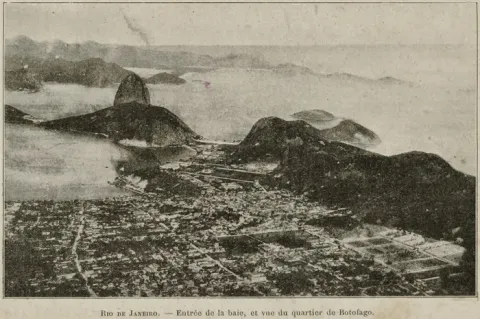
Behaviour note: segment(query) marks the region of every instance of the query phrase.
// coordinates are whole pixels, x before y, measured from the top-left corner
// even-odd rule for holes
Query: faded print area
[[[465,296],[475,295],[476,52],[475,4],[5,4],[5,266],[5,297],[174,297],[201,296]]]

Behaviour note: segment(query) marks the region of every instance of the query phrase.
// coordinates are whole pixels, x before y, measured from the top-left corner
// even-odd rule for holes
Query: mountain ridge
[[[311,199],[331,207],[348,207],[365,221],[405,229],[411,229],[429,237],[453,239],[453,229],[460,227],[462,236],[470,236],[471,221],[475,219],[476,178],[456,170],[438,155],[416,151],[390,156],[382,155],[339,142],[329,142],[321,137],[320,131],[302,121],[286,121],[273,117],[258,120],[247,136],[229,155],[229,160],[234,163],[246,163],[261,160],[276,160],[280,165],[268,175],[264,182],[274,187],[280,187],[304,194]]]
[[[43,59],[28,57],[18,57],[6,56],[5,60],[7,65],[10,63],[15,67],[21,66],[17,69],[24,69],[35,76],[40,82],[50,82],[79,84],[91,87],[105,87],[120,82],[126,75],[133,73],[125,69],[114,63],[108,63],[98,58],[89,58],[85,60],[77,61],[70,61],[58,58],[53,58]]]
[[[40,126],[50,129],[85,132],[100,134],[104,135],[116,142],[119,142],[126,139],[144,141],[149,145],[154,146],[162,146],[180,145],[193,143],[194,138],[199,140],[200,136],[194,132],[178,117],[167,109],[163,107],[147,105],[136,102],[128,102],[130,103],[120,104],[88,114],[64,118],[40,123]]]
[[[172,74],[179,76],[190,71],[200,72],[202,68],[214,69],[219,68],[255,68],[268,69],[285,76],[308,75],[316,76],[320,79],[327,78],[357,81],[368,83],[373,82],[387,84],[411,84],[405,81],[391,77],[385,77],[378,79],[372,79],[347,73],[338,73],[324,74],[315,72],[307,67],[290,63],[281,63],[276,65],[268,62],[262,55],[244,54],[228,54],[217,58],[207,54],[201,54],[184,51],[168,51],[162,50],[161,46],[141,46],[106,44],[91,41],[80,43],[66,43],[59,40],[51,42],[38,42],[23,35],[13,39],[6,39],[5,43],[6,69],[18,68],[21,66],[12,63],[14,58],[21,58],[32,57],[38,59],[45,59],[58,57],[66,60],[75,61],[85,60],[91,58],[99,58],[109,63],[114,63],[124,67],[150,68],[157,69],[173,69]]]

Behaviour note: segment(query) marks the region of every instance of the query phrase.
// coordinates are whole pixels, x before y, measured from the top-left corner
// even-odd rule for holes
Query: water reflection
[[[36,127],[14,124],[6,124],[5,133],[5,196],[7,200],[26,200],[37,199],[60,200],[104,198],[130,194],[108,183],[114,181],[120,171],[125,169],[144,168],[182,158],[189,158],[195,151],[182,147],[161,149],[126,147],[115,144],[103,138],[81,134],[46,130]]]

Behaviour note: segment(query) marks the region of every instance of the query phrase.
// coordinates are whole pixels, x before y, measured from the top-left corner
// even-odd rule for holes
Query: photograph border
[[[226,4],[252,4],[250,5],[275,4],[285,5],[294,4],[316,4],[320,5],[337,4],[402,4],[407,5],[412,4],[428,4],[475,3],[476,21],[476,115],[476,184],[475,217],[476,239],[477,245],[479,241],[478,206],[479,148],[479,73],[479,21],[478,2],[464,1],[404,1],[328,1],[324,2],[312,1],[194,1],[183,1],[148,1],[144,2],[130,1],[3,1],[3,12],[2,71],[3,84],[5,84],[5,68],[4,64],[5,58],[5,6],[9,4],[68,4],[72,5],[81,4],[87,5],[104,4],[127,4],[131,5],[140,4],[170,4],[174,5],[193,4],[205,5]],[[227,299],[231,300],[248,299],[264,300],[265,299],[308,299],[312,300],[319,299],[415,299],[475,299],[479,300],[479,272],[478,274],[480,246],[478,246],[475,255],[475,270],[476,276],[475,291],[475,295],[465,295],[457,296],[453,295],[437,296],[260,296],[205,296],[200,297],[178,296],[129,297],[117,296],[119,297],[11,297],[5,296],[5,233],[4,229],[5,221],[5,153],[3,153],[2,180],[3,180],[2,195],[3,206],[2,209],[2,270],[1,274],[2,280],[2,299],[11,300],[27,300],[31,299],[44,300],[53,300],[57,301],[66,300],[152,300],[159,299],[166,300],[179,299],[192,300],[196,299],[203,300],[207,300],[211,299],[216,300]],[[2,151],[5,152],[5,106],[2,112],[3,116],[2,123],[3,128]],[[3,103],[5,104],[5,85],[2,86]]]

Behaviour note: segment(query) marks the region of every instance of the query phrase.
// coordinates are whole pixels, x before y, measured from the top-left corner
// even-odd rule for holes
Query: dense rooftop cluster
[[[207,154],[214,163],[215,155],[207,149],[199,155],[197,163],[185,162],[162,167],[163,174],[175,175],[177,179],[168,179],[176,185],[181,181],[199,188],[196,192],[172,194],[171,185],[136,190],[138,195],[111,199],[57,202],[47,201],[7,202],[6,226],[7,246],[22,243],[27,249],[18,251],[7,259],[7,265],[16,265],[26,251],[36,262],[22,270],[24,286],[19,288],[14,276],[9,278],[10,295],[48,296],[264,296],[298,295],[303,296],[342,295],[426,295],[447,293],[441,288],[438,272],[455,266],[458,258],[440,267],[442,262],[409,244],[414,235],[378,226],[358,225],[358,221],[350,227],[338,227],[331,219],[355,220],[350,211],[343,209],[329,209],[286,190],[266,189],[256,179],[263,170],[258,169],[249,181],[248,166],[222,167],[219,163],[210,168],[202,161]],[[417,241],[417,245],[430,245],[430,249],[441,249],[438,241]],[[426,278],[408,273],[413,266],[417,272],[434,269]],[[116,182],[123,187],[135,188],[126,176]],[[411,268],[400,267],[404,259],[412,260]],[[447,251],[461,255],[462,251],[455,250],[458,246],[448,243],[455,249]],[[370,228],[365,236],[360,230]],[[403,237],[404,244],[395,240]]]

